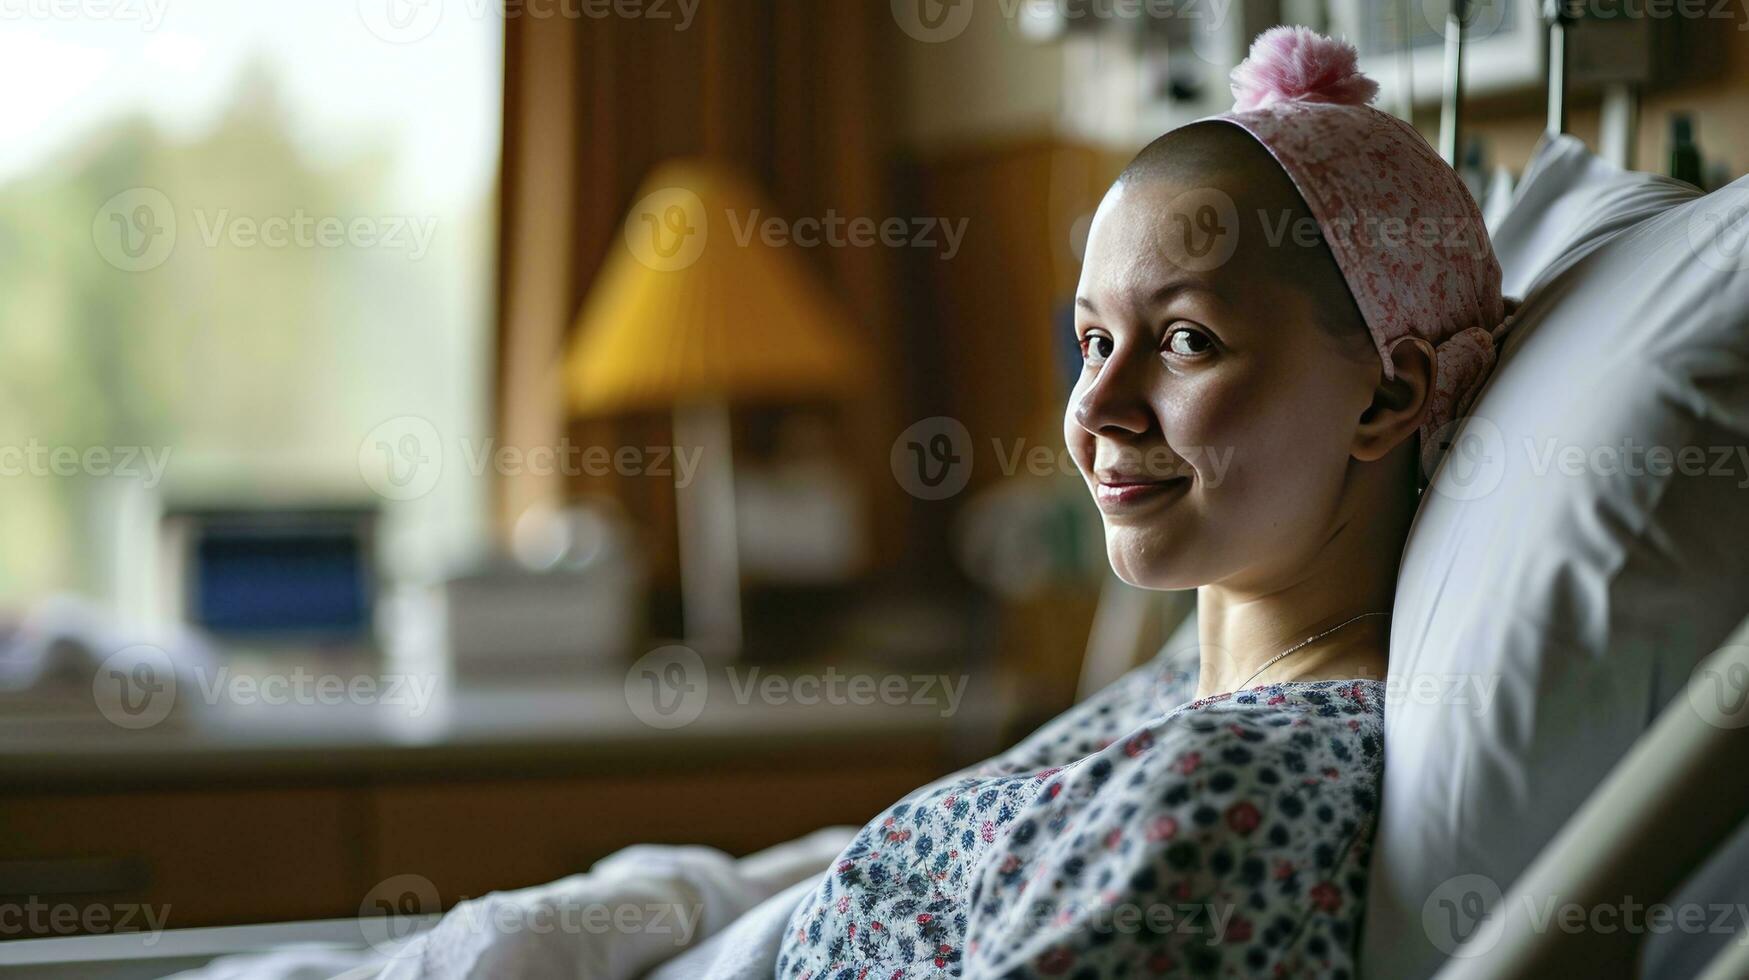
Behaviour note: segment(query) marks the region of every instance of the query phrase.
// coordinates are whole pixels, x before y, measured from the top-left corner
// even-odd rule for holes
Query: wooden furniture
[[[442,690],[416,718],[410,705],[187,704],[187,721],[133,732],[111,727],[68,732],[0,725],[0,902],[69,909],[62,924],[26,915],[3,938],[59,936],[127,928],[118,923],[93,929],[81,923],[117,920],[129,909],[152,908],[173,928],[356,916],[372,887],[395,875],[419,875],[431,883],[444,908],[465,897],[557,879],[632,843],[702,843],[741,855],[830,824],[860,824],[912,788],[992,753],[1011,698],[993,678],[969,677],[956,711],[944,703],[881,703],[810,695],[807,678],[911,676],[928,670],[839,666],[831,668],[716,668],[698,719],[670,730],[649,726],[632,710],[636,692],[622,672],[561,684]],[[203,690],[185,684],[178,696],[201,702]]]

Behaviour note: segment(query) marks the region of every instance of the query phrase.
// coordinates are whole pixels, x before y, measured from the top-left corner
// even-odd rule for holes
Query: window
[[[464,464],[486,433],[502,80],[502,21],[495,4],[419,4],[398,0],[305,0],[287,4],[208,0],[0,0],[0,291],[0,597],[9,603],[68,588],[119,600],[139,571],[127,544],[145,515],[170,502],[377,500],[385,505],[386,556],[398,571],[430,569],[483,539],[487,483]],[[410,424],[456,448],[434,486],[373,496],[361,462],[370,452],[400,453]]]

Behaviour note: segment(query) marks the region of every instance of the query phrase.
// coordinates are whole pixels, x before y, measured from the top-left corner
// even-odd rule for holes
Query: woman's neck
[[[1203,697],[1267,683],[1348,678],[1383,679],[1387,666],[1390,622],[1388,616],[1368,616],[1363,614],[1390,611],[1389,599],[1367,602],[1349,596],[1339,605],[1328,605],[1325,612],[1297,604],[1252,602],[1236,606],[1211,595],[1211,587],[1200,590],[1198,607],[1201,671],[1196,696]],[[1327,631],[1327,635],[1301,646],[1302,641]]]
[[[1345,521],[1310,561],[1300,561],[1292,573],[1256,574],[1252,581],[1211,583],[1198,589],[1198,617],[1201,669],[1197,695],[1204,697],[1255,685],[1287,681],[1360,678],[1383,679],[1387,668],[1391,619],[1386,615],[1392,610],[1397,574],[1408,524],[1414,510],[1410,505],[1407,513],[1375,514],[1370,521]],[[1272,658],[1327,630],[1326,634],[1271,663]]]

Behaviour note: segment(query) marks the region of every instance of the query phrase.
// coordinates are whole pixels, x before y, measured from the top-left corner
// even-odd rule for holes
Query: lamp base
[[[696,447],[700,459],[689,483],[683,483],[676,468],[676,499],[684,631],[687,645],[707,659],[726,661],[739,657],[743,643],[737,522],[730,422],[727,404],[721,399],[683,403],[674,412],[674,441],[678,450]]]

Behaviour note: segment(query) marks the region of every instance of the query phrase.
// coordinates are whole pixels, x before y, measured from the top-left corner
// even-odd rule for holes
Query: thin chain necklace
[[[1390,616],[1388,612],[1368,612],[1353,617],[1333,627],[1308,638],[1269,659],[1243,683],[1233,690],[1242,691],[1248,688],[1253,680],[1280,660],[1314,642],[1356,621],[1371,616]]]

